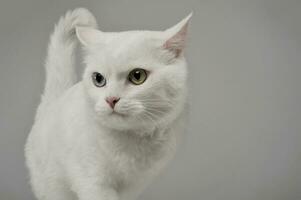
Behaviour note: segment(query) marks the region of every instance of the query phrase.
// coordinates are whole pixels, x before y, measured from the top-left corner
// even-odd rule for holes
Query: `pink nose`
[[[108,104],[109,104],[112,109],[114,109],[115,105],[120,99],[121,98],[115,97],[108,97],[105,99]]]

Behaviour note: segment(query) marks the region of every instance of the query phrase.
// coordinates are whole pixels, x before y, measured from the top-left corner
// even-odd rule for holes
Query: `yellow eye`
[[[133,70],[129,73],[128,78],[130,82],[136,85],[139,85],[143,83],[147,78],[147,73],[144,69],[138,68],[137,68]]]

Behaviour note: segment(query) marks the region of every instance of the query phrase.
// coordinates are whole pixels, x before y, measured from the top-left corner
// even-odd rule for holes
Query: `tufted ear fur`
[[[182,53],[184,49],[186,42],[187,35],[188,29],[188,25],[190,20],[192,16],[192,13],[190,13],[190,14],[177,24],[174,26],[166,30],[165,32],[167,36],[167,39],[164,44],[163,47],[168,50],[174,53],[175,58],[179,57]]]
[[[90,27],[78,26],[76,28],[76,34],[78,39],[83,46],[87,46],[94,43],[94,44],[100,42],[98,41],[103,40],[103,32],[100,31],[96,29]]]

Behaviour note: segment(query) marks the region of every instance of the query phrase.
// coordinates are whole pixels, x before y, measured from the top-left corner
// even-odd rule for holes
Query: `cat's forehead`
[[[122,32],[115,33],[109,34],[111,33],[107,34],[106,39],[105,45],[104,46],[106,51],[111,51],[112,54],[116,55],[120,55],[125,53],[128,54],[134,54],[145,53],[145,51],[153,50],[157,45],[160,39],[160,33],[155,31],[126,31]]]
[[[146,31],[125,31],[127,32],[111,33],[107,33],[105,43],[96,46],[90,51],[92,59],[99,64],[106,68],[108,67],[110,68],[125,69],[137,66],[141,64],[154,62],[157,56],[156,50],[158,52],[160,45],[160,36],[158,32]]]

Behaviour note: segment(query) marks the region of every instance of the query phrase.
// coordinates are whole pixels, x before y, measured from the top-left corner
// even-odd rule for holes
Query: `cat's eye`
[[[128,78],[130,82],[136,85],[140,85],[140,84],[144,83],[144,82],[147,78],[147,74],[146,70],[139,68],[135,68],[137,69],[134,69],[129,73]]]
[[[105,86],[106,82],[106,80],[103,76],[103,75],[97,72],[94,72],[92,75],[92,79],[95,86],[100,87],[101,87]]]

